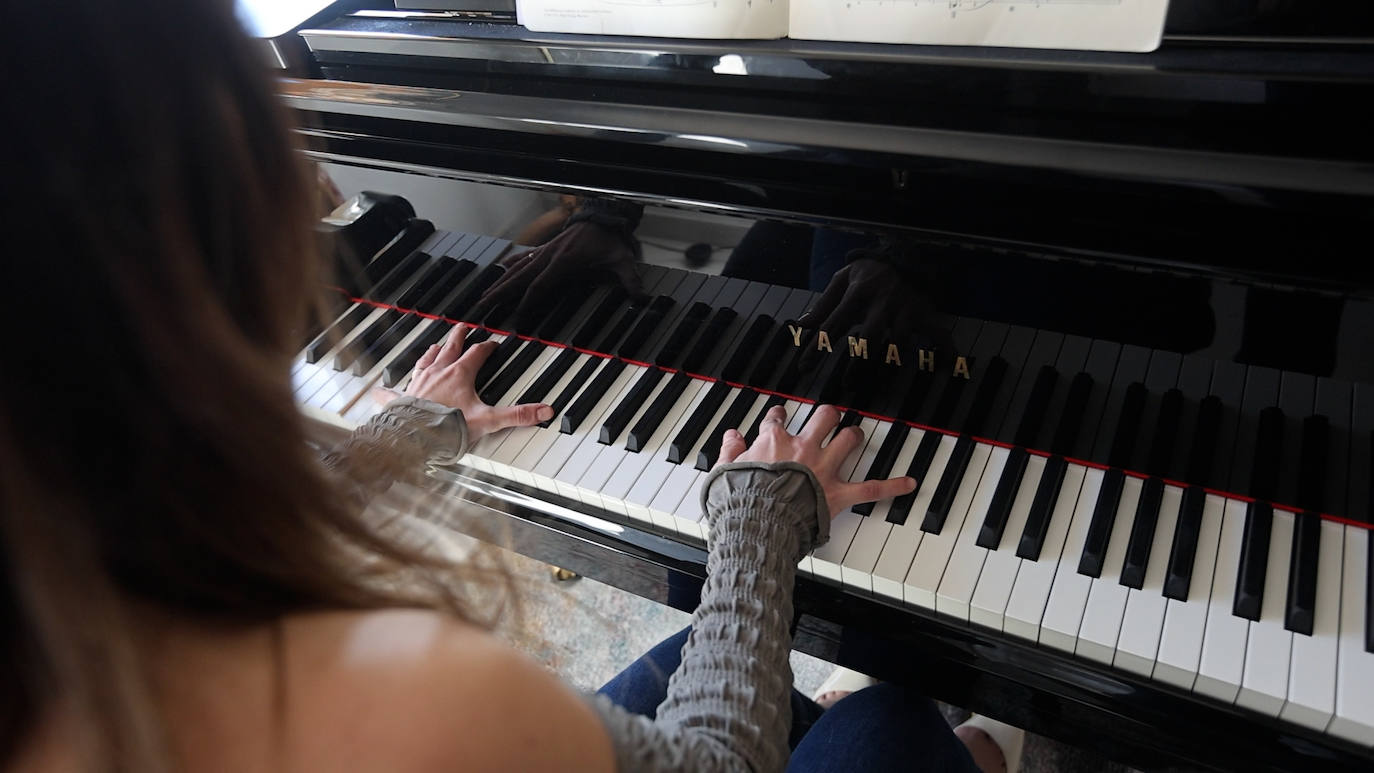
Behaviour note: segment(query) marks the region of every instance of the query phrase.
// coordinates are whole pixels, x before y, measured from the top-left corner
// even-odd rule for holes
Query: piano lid
[[[394,12],[348,15],[301,31],[326,81],[373,84],[371,91],[319,83],[287,83],[288,100],[306,113],[315,135],[378,162],[419,165],[490,179],[520,180],[738,214],[905,229],[1072,256],[1165,268],[1181,266],[1366,294],[1374,287],[1374,268],[1349,258],[1374,225],[1374,153],[1351,109],[1374,98],[1374,48],[1366,42],[1231,38],[1223,43],[1175,35],[1150,54],[874,45],[794,41],[697,41],[530,33],[517,25]]]

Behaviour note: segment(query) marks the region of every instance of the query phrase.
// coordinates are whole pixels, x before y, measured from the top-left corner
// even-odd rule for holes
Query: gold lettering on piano
[[[955,363],[953,372],[953,376],[957,377],[961,377],[967,380],[970,379],[970,371],[969,364],[966,358],[958,355],[955,359]]]
[[[858,357],[864,359],[868,359],[868,342],[866,338],[856,338],[853,336],[848,336],[849,357]]]
[[[918,369],[932,372],[936,371],[935,353],[933,350],[921,349],[917,353],[917,363]]]
[[[884,364],[899,367],[904,366],[904,358],[914,357],[916,368],[932,374],[944,369],[938,365],[946,359],[942,356],[937,357],[938,350],[912,347],[904,350],[900,343],[873,344],[884,348]],[[870,359],[870,340],[866,337],[846,335],[845,340],[848,357]],[[972,363],[966,355],[954,355],[952,359],[951,376],[971,380],[972,376]],[[824,330],[816,330],[816,351],[835,354],[830,334]],[[799,347],[804,345],[802,341],[807,328],[789,322],[786,326],[794,346]]]

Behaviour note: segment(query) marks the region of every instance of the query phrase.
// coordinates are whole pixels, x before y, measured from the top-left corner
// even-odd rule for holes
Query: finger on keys
[[[517,405],[492,408],[487,418],[487,432],[493,432],[508,428],[534,426],[553,417],[553,408],[547,404],[531,403]]]
[[[865,436],[862,428],[856,425],[852,425],[836,435],[825,448],[825,452],[838,460],[842,460],[850,454],[853,450],[861,445]],[[835,425],[831,425],[832,430]]]
[[[899,477],[882,480],[868,480],[843,484],[829,498],[832,514],[837,514],[857,504],[865,502],[876,502],[910,493],[915,490],[916,480],[910,477]]]
[[[728,429],[722,437],[722,445],[718,460],[717,465],[731,463],[735,461],[747,448],[745,438],[736,429]]]
[[[444,367],[457,361],[463,353],[464,342],[469,329],[468,325],[460,323],[455,326],[446,340],[437,352],[435,357],[430,364],[440,367]],[[424,364],[424,356],[416,365],[423,367],[430,367]]]
[[[430,367],[434,362],[441,349],[441,344],[431,344],[421,356],[417,360],[413,368],[418,370]]]
[[[475,375],[499,345],[496,341],[488,340],[480,343],[464,352],[458,360],[458,367]]]
[[[786,426],[787,416],[786,409],[781,405],[775,405],[768,410],[764,418],[760,423],[761,432],[765,424],[770,425],[770,429],[777,431],[786,432]]]
[[[808,441],[821,445],[840,422],[842,417],[838,409],[832,405],[827,404],[817,406],[798,436]]]

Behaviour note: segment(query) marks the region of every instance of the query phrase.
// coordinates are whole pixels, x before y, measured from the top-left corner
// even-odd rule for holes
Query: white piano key
[[[920,529],[921,519],[932,497],[939,478],[948,462],[955,444],[955,438],[944,434],[940,439],[927,471],[926,479],[918,482],[918,490],[905,524],[893,526],[875,566],[872,578],[873,592],[903,601],[903,585],[925,532]]]
[[[560,349],[532,341],[527,341],[521,349],[525,347],[536,347],[540,350],[534,359],[514,381],[509,389],[493,398],[491,404],[496,407],[510,407],[516,402],[542,370],[555,356]],[[500,474],[495,467],[491,467],[491,459],[513,430],[509,428],[494,432],[480,439],[472,450],[473,455],[483,458],[495,474]],[[508,362],[497,372],[496,377],[501,376],[512,364]],[[517,356],[520,349],[511,356]]]
[[[1182,488],[1167,484],[1163,489],[1159,512],[1142,588],[1129,590],[1126,607],[1113,664],[1118,668],[1145,676],[1152,675],[1157,655],[1169,599],[1163,595],[1169,555],[1171,549],[1182,497]]]
[[[978,546],[976,541],[984,516],[990,504],[1009,454],[1007,447],[992,447],[971,504],[961,526],[954,548],[938,587],[935,607],[937,611],[965,620],[969,619],[971,602],[988,550]],[[965,470],[965,477],[970,476],[975,470]]]
[[[587,453],[593,455],[585,471],[575,482],[570,478],[564,477],[566,481],[575,485],[579,491],[579,497],[586,503],[628,516],[620,499],[601,495],[609,480],[625,457],[631,454],[624,447],[625,434],[635,424],[664,387],[669,379],[665,376],[656,383],[646,399],[632,415],[624,430],[611,443],[600,443],[599,436],[601,425],[609,418],[609,414],[593,427],[588,439],[579,450],[578,454]],[[615,401],[616,406],[622,403],[648,369],[629,365],[627,371],[634,371],[633,377],[622,394]]]
[[[674,513],[680,522],[693,524],[699,532],[702,539],[706,538],[706,526],[702,520],[704,515],[700,506],[700,486],[702,482],[709,473],[698,471],[692,485],[687,489],[685,494]],[[747,431],[759,413],[763,411],[768,401],[768,396],[760,394],[749,408],[739,426],[741,432]]]
[[[1208,604],[1207,616],[1197,677],[1193,688],[1195,692],[1228,703],[1234,702],[1241,684],[1250,621],[1232,614],[1247,504],[1238,500],[1227,500],[1225,506],[1212,588]]]
[[[646,444],[638,453],[631,454],[616,472],[604,494],[621,498],[631,516],[652,522],[663,528],[678,531],[674,518],[655,517],[648,506],[676,465],[667,461],[668,444],[704,397],[708,384],[700,379],[689,379],[688,383]]]
[[[1374,664],[1374,654],[1365,650],[1368,572],[1374,569],[1368,565],[1368,544],[1370,530],[1357,526],[1346,526],[1342,567],[1341,603],[1334,716],[1327,728],[1328,734],[1367,746],[1374,745]]]
[[[903,582],[902,591],[905,604],[933,610],[937,608],[937,594],[970,513],[976,507],[975,500],[983,490],[993,446],[977,443],[970,455],[969,463],[941,530],[938,534],[921,532],[920,525],[939,477],[935,465],[931,465],[929,478],[932,484],[930,490],[922,489],[926,497],[923,503],[919,497],[913,506],[911,516],[901,529],[911,528],[923,534]],[[984,503],[992,494],[977,500]],[[941,439],[941,448],[943,452],[945,439]],[[898,527],[894,527],[893,534],[897,535]]]
[[[1316,598],[1312,635],[1294,633],[1293,638],[1287,700],[1279,715],[1281,719],[1318,730],[1325,730],[1334,713],[1337,671],[1337,655],[1341,602],[1340,596],[1345,527],[1333,521],[1321,523]]]
[[[1004,616],[1003,629],[1007,633],[1033,641],[1038,641],[1042,621],[1064,545],[1073,523],[1078,497],[1086,471],[1082,465],[1070,464],[1066,467],[1063,482],[1051,514],[1040,556],[1035,560],[1022,560]]]
[[[1040,625],[1039,643],[1069,652],[1075,650],[1083,616],[1093,579],[1081,574],[1077,570],[1094,508],[1105,473],[1102,469],[1086,468],[1075,506],[1073,518],[1057,565]]]
[[[998,547],[988,551],[971,602],[969,620],[1002,631],[1007,604],[1023,561],[1015,554],[1027,521],[1030,509],[1047,461],[1045,457],[1031,454],[1016,492]]]
[[[894,500],[888,499],[878,503],[859,526],[841,565],[841,580],[843,584],[871,591],[873,587],[873,572],[893,527],[887,517]],[[891,476],[903,475],[908,468],[924,435],[924,431],[912,428],[908,432],[903,445],[894,459]]]
[[[622,395],[629,387],[638,370],[627,366],[619,374],[574,432],[565,434],[555,442],[536,468],[536,473],[553,480],[559,493],[571,499],[581,500],[580,490],[575,485],[602,446],[596,442],[600,426],[604,418],[618,403]],[[589,381],[596,378],[595,372]]]
[[[1074,652],[1081,656],[1109,664],[1114,655],[1126,604],[1128,588],[1120,584],[1119,580],[1139,498],[1142,490],[1142,481],[1138,478],[1126,475],[1101,575],[1092,581]]]
[[[1271,716],[1277,716],[1286,698],[1291,651],[1292,633],[1285,629],[1286,594],[1295,517],[1291,513],[1274,510],[1263,597],[1259,620],[1250,622],[1241,687],[1235,704]]]
[[[1198,672],[1222,529],[1225,500],[1215,495],[1207,495],[1204,501],[1203,512],[1195,554],[1188,596],[1186,602],[1172,599],[1168,601],[1153,678],[1184,689],[1192,689]]]
[[[674,519],[680,529],[686,528],[696,533],[700,532],[698,508],[692,508],[689,518],[680,515],[679,510],[684,498],[695,489],[703,473],[695,468],[697,456],[733,401],[743,390],[731,389],[704,427],[696,441],[686,452],[681,463],[675,465],[649,505],[650,512]],[[703,396],[711,387],[707,385],[703,387]]]
[[[841,581],[841,564],[858,529],[865,517],[847,509],[832,517],[830,539],[823,545],[816,548],[812,555],[812,569],[817,574],[837,581]],[[846,480],[855,481],[862,478],[873,460],[890,424],[879,424],[876,419],[864,418],[858,424],[865,438],[849,455],[840,468]]]
[[[517,457],[511,462],[511,466],[525,471],[533,480],[534,485],[546,490],[556,490],[553,478],[562,462],[550,472],[543,462],[545,456],[560,439],[570,437],[559,431],[561,417],[556,415],[546,432],[537,435],[522,449]],[[566,377],[551,391],[550,401],[558,397],[567,384],[593,355],[582,353],[575,359]],[[585,390],[591,379],[590,377],[578,388],[578,394]],[[563,405],[564,411],[572,403]]]

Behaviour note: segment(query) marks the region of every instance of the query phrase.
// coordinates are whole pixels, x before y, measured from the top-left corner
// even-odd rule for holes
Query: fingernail
[[[547,421],[553,418],[553,408],[549,406],[542,406],[536,411],[536,416],[539,421]]]
[[[910,477],[905,477],[904,479],[907,484],[910,488],[914,490],[917,482],[914,478]]]

